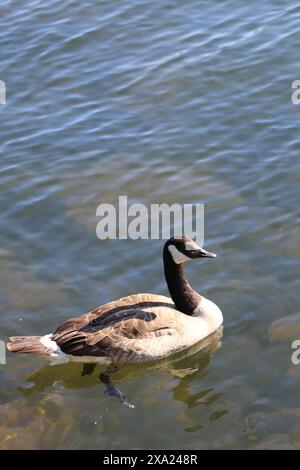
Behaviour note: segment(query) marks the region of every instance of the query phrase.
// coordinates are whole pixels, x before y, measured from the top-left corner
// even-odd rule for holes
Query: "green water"
[[[99,365],[91,377],[82,377],[80,364],[50,366],[42,358],[7,354],[7,364],[0,366],[0,448],[124,449],[128,448],[211,449],[236,448],[300,448],[300,366],[291,365],[291,343],[300,336],[294,328],[272,342],[268,333],[272,322],[299,312],[300,223],[299,194],[299,107],[291,103],[291,83],[299,77],[300,7],[296,1],[254,2],[163,1],[158,3],[143,1],[54,1],[27,0],[1,4],[0,79],[6,83],[6,104],[0,105],[0,288],[1,310],[0,337],[5,342],[10,335],[49,334],[63,320],[130,293],[149,292],[167,294],[161,259],[162,241],[152,240],[97,240],[95,208],[102,202],[116,203],[119,195],[128,195],[129,202],[205,203],[205,248],[219,254],[217,259],[187,266],[187,275],[194,288],[221,306],[224,316],[224,331],[221,339],[160,363],[126,367],[117,373],[114,380],[135,406],[134,411],[121,406],[115,398],[106,396],[97,376],[103,369]]]

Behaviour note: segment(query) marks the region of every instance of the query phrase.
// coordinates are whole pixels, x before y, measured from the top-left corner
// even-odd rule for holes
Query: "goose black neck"
[[[200,295],[196,292],[193,289],[190,285],[185,276],[182,264],[176,264],[173,259],[167,247],[165,247],[163,255],[165,276],[168,287],[171,297],[174,302],[177,309],[182,312],[191,315],[196,307],[198,306],[200,299]]]

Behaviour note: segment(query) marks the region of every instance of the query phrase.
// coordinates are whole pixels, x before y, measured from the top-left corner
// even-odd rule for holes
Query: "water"
[[[298,291],[300,258],[299,241],[299,107],[291,103],[291,82],[299,78],[300,7],[296,1],[212,2],[205,1],[123,2],[25,0],[1,4],[1,78],[7,85],[6,105],[0,105],[1,120],[0,209],[1,239],[0,274],[1,318],[0,337],[5,341],[9,335],[49,333],[62,321],[108,301],[135,292],[167,293],[162,270],[161,241],[99,241],[96,237],[96,207],[103,202],[116,202],[119,194],[127,194],[130,202],[205,203],[205,248],[218,253],[219,258],[189,265],[186,272],[193,286],[222,307],[225,321],[221,345],[214,342],[203,350],[157,364],[133,366],[121,370],[114,379],[137,408],[129,411],[115,399],[104,395],[98,380],[100,365],[91,377],[82,377],[80,364],[49,366],[41,357],[8,355],[6,365],[0,366],[0,448],[180,448],[184,449],[221,448],[300,448],[299,367],[291,365],[292,331],[288,339],[270,342],[268,332],[272,321],[300,312]]]

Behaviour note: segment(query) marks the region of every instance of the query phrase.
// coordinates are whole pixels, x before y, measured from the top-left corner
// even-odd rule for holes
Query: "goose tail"
[[[49,334],[48,337],[43,336],[20,336],[10,337],[7,344],[7,348],[10,352],[19,353],[29,353],[46,355],[50,355],[53,353],[53,349],[51,346],[52,340],[49,341]]]

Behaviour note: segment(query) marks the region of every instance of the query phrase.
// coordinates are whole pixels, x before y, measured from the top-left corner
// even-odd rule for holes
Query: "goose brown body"
[[[195,343],[197,319],[188,316],[177,310],[175,305],[170,298],[164,296],[149,294],[138,294],[125,297],[113,302],[104,305],[86,314],[69,320],[56,329],[51,339],[57,343],[63,353],[79,356],[107,356],[118,362],[137,362],[159,358],[185,348]]]

